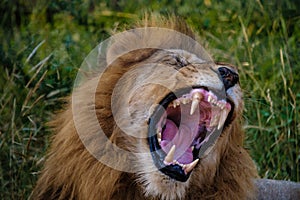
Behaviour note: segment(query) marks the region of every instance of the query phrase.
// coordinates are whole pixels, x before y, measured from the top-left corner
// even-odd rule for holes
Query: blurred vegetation
[[[53,113],[61,108],[63,104],[60,98],[68,95],[71,91],[73,81],[83,59],[100,41],[106,39],[114,28],[136,20],[146,10],[164,14],[175,13],[181,16],[199,33],[202,43],[216,60],[229,62],[239,66],[241,83],[245,93],[245,126],[247,133],[247,141],[245,145],[250,151],[258,167],[261,177],[287,180],[300,181],[299,163],[300,159],[299,147],[300,125],[300,60],[300,4],[295,0],[278,1],[252,0],[245,1],[225,0],[200,0],[196,1],[170,0],[151,1],[143,0],[135,1],[115,0],[111,1],[105,0],[57,0],[51,1],[1,0],[0,5],[1,16],[0,21],[0,183],[0,199],[27,199],[38,176],[49,141],[50,131],[45,122],[50,120]]]

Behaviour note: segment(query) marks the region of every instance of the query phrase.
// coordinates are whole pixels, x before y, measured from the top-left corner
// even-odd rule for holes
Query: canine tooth
[[[192,103],[190,113],[190,115],[193,115],[195,111],[198,106],[199,102],[203,99],[203,95],[199,92],[195,92],[197,93],[194,93],[192,99]]]
[[[161,144],[161,138],[158,138],[158,143]]]
[[[190,172],[191,170],[192,172],[192,170],[197,164],[199,160],[200,159],[197,159],[191,163],[186,165],[185,170],[185,172],[186,174]]]
[[[174,159],[175,149],[176,149],[175,145],[173,145],[165,158],[164,161],[165,164],[172,163]]]
[[[225,110],[222,110],[219,121],[217,129],[219,130],[224,124],[227,117],[228,113],[227,109],[223,109]]]
[[[192,102],[191,106],[190,115],[193,115],[198,106],[199,102],[199,100],[197,99],[193,99]]]
[[[216,126],[218,123],[218,119],[219,121],[220,116],[221,115],[218,114],[214,115],[210,122],[210,127]]]
[[[176,106],[177,106],[175,101],[171,102],[173,103],[173,107],[176,108]]]
[[[162,135],[160,131],[158,134],[157,132],[157,138],[160,139],[161,139]]]

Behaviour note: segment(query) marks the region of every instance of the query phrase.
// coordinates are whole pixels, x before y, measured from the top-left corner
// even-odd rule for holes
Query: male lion
[[[176,18],[149,17],[137,26],[141,27],[116,36],[107,43],[107,50],[102,57],[104,45],[98,46],[99,54],[95,63],[86,66],[101,65],[106,68],[95,73],[83,72],[88,78],[75,88],[69,105],[52,124],[56,132],[43,170],[32,195],[32,199],[248,199],[255,198],[254,178],[258,177],[256,168],[248,153],[243,147],[244,134],[241,123],[243,104],[238,72],[232,65],[214,62],[194,40],[194,35],[187,25]]]

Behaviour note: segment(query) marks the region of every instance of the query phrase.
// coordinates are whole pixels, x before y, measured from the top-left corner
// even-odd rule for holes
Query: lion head
[[[237,69],[232,65],[214,62],[201,46],[195,41],[193,32],[182,22],[178,22],[174,19],[146,20],[146,25],[123,33],[116,34],[112,39],[97,47],[96,62],[86,61],[88,67],[96,63],[93,73],[83,70],[85,74],[92,74],[74,89],[71,106],[54,122],[57,130],[44,170],[34,193],[35,197],[43,198],[47,195],[52,197],[88,199],[148,199],[194,199],[198,198],[225,199],[240,199],[252,197],[253,179],[256,175],[255,167],[248,154],[243,148],[243,132],[241,128],[241,115],[243,108],[242,96]]]

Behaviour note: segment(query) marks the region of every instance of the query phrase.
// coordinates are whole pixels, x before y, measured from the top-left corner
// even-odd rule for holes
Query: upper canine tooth
[[[189,164],[187,164],[185,165],[185,169],[184,169],[186,174],[190,172],[191,170],[192,172],[192,169],[196,166],[199,161],[199,159],[196,159],[196,160]]]
[[[175,150],[176,149],[175,145],[173,145],[170,150],[168,154],[167,155],[164,160],[164,164],[168,165],[173,162],[174,158]]]
[[[212,127],[217,125],[218,123],[219,117],[220,119],[220,114],[217,114],[213,116],[210,122],[210,125],[208,126]]]
[[[197,92],[193,94],[192,99],[192,103],[190,113],[190,115],[193,115],[198,106],[199,102],[203,99],[203,97],[202,93],[198,92]]]
[[[198,106],[199,102],[199,100],[197,99],[193,99],[192,102],[191,106],[190,115],[193,115]]]
[[[221,112],[219,121],[217,129],[219,130],[224,124],[226,120],[227,116],[229,112],[227,109],[223,109]]]

